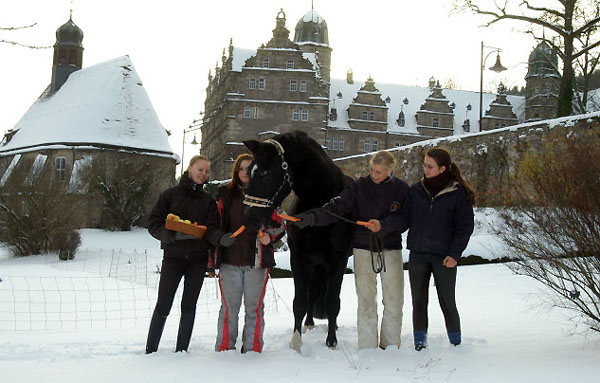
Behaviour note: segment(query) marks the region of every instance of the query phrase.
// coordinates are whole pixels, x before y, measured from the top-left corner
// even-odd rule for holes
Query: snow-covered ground
[[[9,257],[5,249],[0,250],[0,379],[4,382],[50,382],[73,383],[139,382],[264,381],[293,382],[408,382],[419,381],[442,382],[537,382],[596,381],[600,375],[600,336],[573,327],[565,311],[540,307],[541,286],[529,278],[513,275],[505,265],[465,266],[458,269],[457,298],[462,321],[463,343],[456,348],[448,344],[435,290],[431,287],[429,347],[418,353],[412,348],[410,290],[406,285],[402,345],[400,349],[357,350],[356,334],[356,299],[352,274],[345,276],[342,288],[337,350],[325,348],[326,322],[318,321],[314,329],[303,335],[304,345],[299,355],[288,347],[293,325],[292,311],[293,284],[291,279],[274,279],[270,285],[266,305],[265,349],[262,354],[232,352],[214,353],[218,305],[214,280],[207,279],[198,306],[198,314],[189,353],[174,354],[178,315],[175,306],[167,323],[159,351],[151,355],[143,354],[150,311],[154,303],[156,274],[152,269],[161,257],[158,243],[141,228],[128,233],[82,230],[82,248],[74,261],[60,262],[54,256],[35,256],[17,259]],[[69,293],[76,297],[72,306],[63,302],[64,308],[89,309],[88,316],[73,321],[70,314],[41,314],[36,311],[43,304],[36,298],[42,293],[48,311],[54,310],[49,303],[59,291],[65,301]],[[488,258],[497,258],[498,243],[486,232],[486,225],[481,223],[465,254],[475,254]],[[113,307],[112,294],[119,296],[116,320],[104,312],[101,320],[91,320],[97,314],[92,304],[99,289],[104,289],[104,307]],[[128,293],[135,298],[138,291],[150,292],[136,298],[142,301],[134,319],[118,319],[132,305]],[[288,262],[286,252],[278,255],[278,264],[284,268]],[[478,211],[478,222],[485,221],[486,211]],[[40,290],[50,280],[55,287]],[[140,270],[150,275],[139,281]],[[84,298],[77,294],[85,291]],[[18,315],[14,311],[26,312]]]

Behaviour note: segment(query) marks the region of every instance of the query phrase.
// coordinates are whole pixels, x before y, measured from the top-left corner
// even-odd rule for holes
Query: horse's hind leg
[[[301,339],[301,333],[302,321],[307,311],[307,301],[306,280],[302,276],[298,276],[299,273],[295,272],[294,275],[295,295],[293,303],[294,321],[294,333],[290,345],[291,348],[298,352],[300,352],[302,342]]]
[[[335,272],[332,276],[331,284],[326,297],[326,306],[328,322],[328,334],[326,340],[326,346],[330,348],[334,348],[338,345],[336,333],[337,329],[337,319],[340,309],[340,295],[342,282],[347,262],[347,257],[341,257],[335,268]]]

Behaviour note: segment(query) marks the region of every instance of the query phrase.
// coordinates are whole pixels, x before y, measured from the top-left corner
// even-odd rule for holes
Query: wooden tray
[[[204,237],[207,227],[202,225],[195,225],[173,220],[168,220],[168,218],[165,222],[165,228],[169,230],[175,231],[187,234],[192,235],[200,239]]]

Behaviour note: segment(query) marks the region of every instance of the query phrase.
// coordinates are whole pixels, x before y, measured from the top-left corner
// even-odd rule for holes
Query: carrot
[[[231,235],[230,234],[230,238],[232,238],[236,237],[242,233],[245,229],[245,227],[246,226],[242,225]]]
[[[295,217],[290,216],[284,213],[280,213],[278,216],[283,219],[293,222],[297,222],[301,220]]]
[[[359,225],[363,226],[368,227],[372,225],[372,223],[363,221],[357,221],[356,223]]]

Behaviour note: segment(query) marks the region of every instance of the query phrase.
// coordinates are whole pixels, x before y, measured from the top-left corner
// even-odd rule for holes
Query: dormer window
[[[405,115],[403,111],[400,111],[397,121],[397,122],[400,127],[404,127],[405,125]]]

